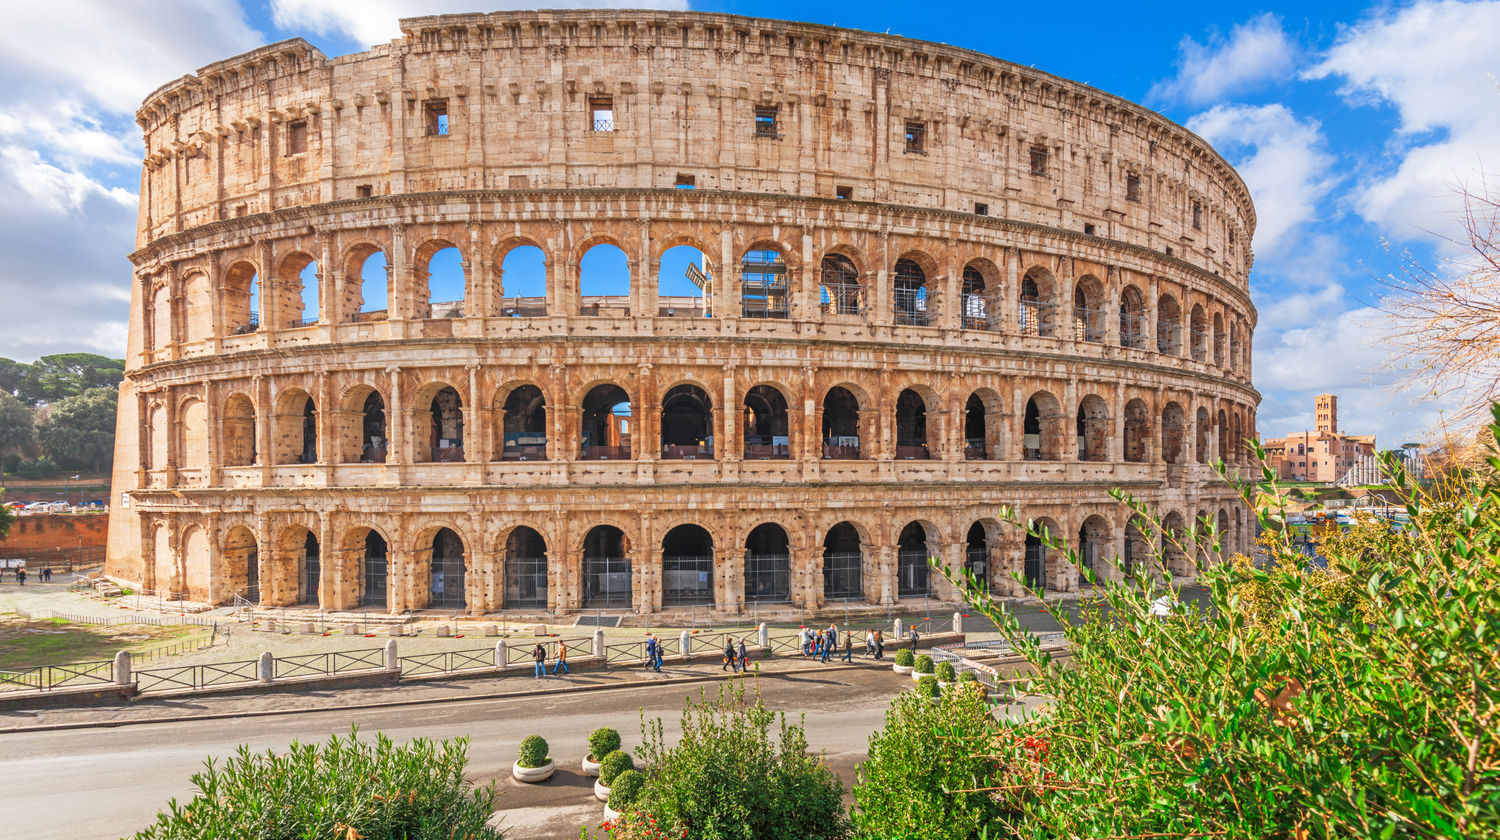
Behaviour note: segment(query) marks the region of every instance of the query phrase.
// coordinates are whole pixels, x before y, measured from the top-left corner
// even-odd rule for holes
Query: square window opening
[[[369,184],[356,185],[356,196],[359,198],[369,198],[373,196],[373,186]]]
[[[778,114],[778,107],[755,107],[754,114],[754,136],[759,137],[767,137],[774,138],[779,137],[777,118]]]
[[[307,152],[307,120],[299,120],[287,124],[287,145],[286,152],[288,156]]]
[[[1091,223],[1084,223],[1084,233],[1091,236],[1096,235],[1096,225]]]
[[[690,174],[684,174],[680,173],[676,175],[675,187],[679,189],[695,189],[696,185],[695,176]]]
[[[984,203],[974,203],[974,214],[982,216],[988,216],[988,205]]]
[[[925,122],[907,121],[905,125],[905,152],[912,153],[925,153]]]
[[[450,125],[447,104],[447,100],[430,100],[425,103],[426,130],[427,136],[448,136]]]
[[[1048,173],[1048,164],[1049,152],[1045,147],[1037,146],[1033,146],[1030,150],[1030,170],[1032,175],[1039,176],[1046,176]]]
[[[836,198],[842,200],[852,200],[853,190],[852,186],[836,186]]]
[[[1196,230],[1202,230],[1202,204],[1194,202],[1192,206],[1192,227]]]
[[[590,123],[592,131],[601,132],[613,132],[615,128],[612,97],[596,97],[589,100]]]
[[[1126,183],[1126,200],[1139,203],[1141,200],[1141,180],[1139,175],[1132,174],[1127,176]]]

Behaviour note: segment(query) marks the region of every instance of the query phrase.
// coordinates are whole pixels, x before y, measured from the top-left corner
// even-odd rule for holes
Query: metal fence
[[[330,675],[352,671],[384,668],[384,648],[370,648],[361,650],[329,652],[281,657],[275,657],[272,675],[274,679],[309,676]]]
[[[403,677],[433,674],[443,674],[469,670],[492,668],[495,664],[494,648],[469,648],[469,649],[433,652],[399,657],[399,667]]]
[[[113,679],[113,660],[103,660],[61,665],[46,665],[27,668],[0,670],[0,691],[13,690],[50,690],[56,688],[112,683]]]
[[[189,689],[199,689],[212,686],[254,682],[259,679],[259,660],[247,660],[235,662],[179,666],[164,668],[147,669],[134,672],[137,690],[142,693]]]

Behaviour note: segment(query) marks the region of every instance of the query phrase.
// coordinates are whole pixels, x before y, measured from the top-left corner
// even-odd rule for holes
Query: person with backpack
[[[916,653],[920,636],[914,623],[910,628],[909,635],[911,649],[914,655]]]
[[[657,652],[658,642],[654,634],[648,634],[648,637],[645,648],[645,655],[644,666],[646,669],[659,668],[657,657]]]
[[[546,675],[545,663],[546,657],[546,651],[544,643],[538,642],[533,651],[535,678],[540,679]]]
[[[843,653],[841,660],[846,663],[852,664],[852,631],[845,630]]]
[[[726,667],[732,669],[736,674],[738,671],[738,661],[734,644],[732,638],[726,636],[726,645],[723,652],[723,664],[721,667],[721,673]]]
[[[867,629],[865,640],[865,657],[870,658],[874,657],[875,647],[875,633],[873,629]]]
[[[883,636],[883,630],[875,630],[875,660],[883,660],[884,641]]]
[[[557,656],[556,661],[552,670],[552,674],[556,676],[558,668],[561,668],[565,674],[571,673],[567,663],[567,647],[564,640],[559,639],[557,646]]]

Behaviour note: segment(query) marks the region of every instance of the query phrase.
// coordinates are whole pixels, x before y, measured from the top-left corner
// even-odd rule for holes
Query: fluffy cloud
[[[398,20],[403,17],[445,14],[458,11],[449,0],[367,0],[353,4],[345,0],[271,0],[270,5],[274,21],[278,27],[289,30],[303,28],[326,36],[344,36],[361,45],[374,45],[399,36]],[[558,7],[581,8],[685,9],[689,6],[685,0],[577,0],[557,3]],[[534,9],[551,5],[546,3],[511,2],[501,0],[486,7],[491,10]]]
[[[158,0],[148,5],[140,2],[94,3],[64,0],[48,3],[18,4],[7,10],[6,26],[0,29],[0,74],[8,83],[0,88],[0,252],[7,256],[0,274],[0,294],[6,300],[0,354],[27,360],[45,354],[83,349],[119,356],[125,350],[131,271],[126,255],[133,249],[141,146],[133,115],[141,100],[154,89],[209,62],[253,48],[262,42],[234,0]]]
[[[1293,240],[1299,228],[1315,218],[1318,202],[1333,185],[1328,172],[1333,159],[1326,151],[1320,124],[1313,120],[1300,120],[1282,104],[1263,105],[1221,105],[1192,117],[1186,126],[1206,139],[1230,160],[1249,186],[1255,203],[1257,222],[1254,245],[1258,254],[1272,257]]]
[[[1388,9],[1346,30],[1306,77],[1339,79],[1342,94],[1355,104],[1389,106],[1395,110],[1400,128],[1392,144],[1392,159],[1362,181],[1354,199],[1359,214],[1394,238],[1410,238],[1429,232],[1446,236],[1456,231],[1458,204],[1451,187],[1472,180],[1482,166],[1500,170],[1500,155],[1494,139],[1500,135],[1500,95],[1495,80],[1500,74],[1500,53],[1495,52],[1495,34],[1500,31],[1500,2],[1457,2],[1446,0]]]
[[[1180,43],[1176,75],[1171,79],[1155,85],[1148,95],[1149,100],[1203,105],[1216,102],[1227,96],[1251,89],[1267,81],[1289,77],[1298,51],[1284,30],[1280,18],[1268,13],[1263,13],[1233,28],[1227,37],[1215,32],[1204,44],[1186,36]]]

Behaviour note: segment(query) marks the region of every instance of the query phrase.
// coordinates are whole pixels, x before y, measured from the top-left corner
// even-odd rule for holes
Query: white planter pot
[[[555,768],[555,763],[549,760],[544,766],[533,768],[522,768],[517,761],[513,766],[513,777],[519,781],[529,783],[537,783],[545,781],[553,775]]]
[[[893,664],[892,669],[897,674],[906,675],[913,672],[913,666],[905,666],[897,664]]]
[[[604,816],[605,820],[616,820],[621,816],[620,812],[615,811],[606,804],[604,807]]]
[[[608,802],[607,801],[609,794],[609,787],[605,786],[597,780],[594,785],[594,796],[600,801]]]
[[[920,673],[913,670],[911,675],[913,680],[920,680],[921,677],[926,676],[935,676],[931,673]]]
[[[586,756],[582,760],[582,768],[583,774],[587,777],[598,777],[600,772],[600,764],[592,761]]]

